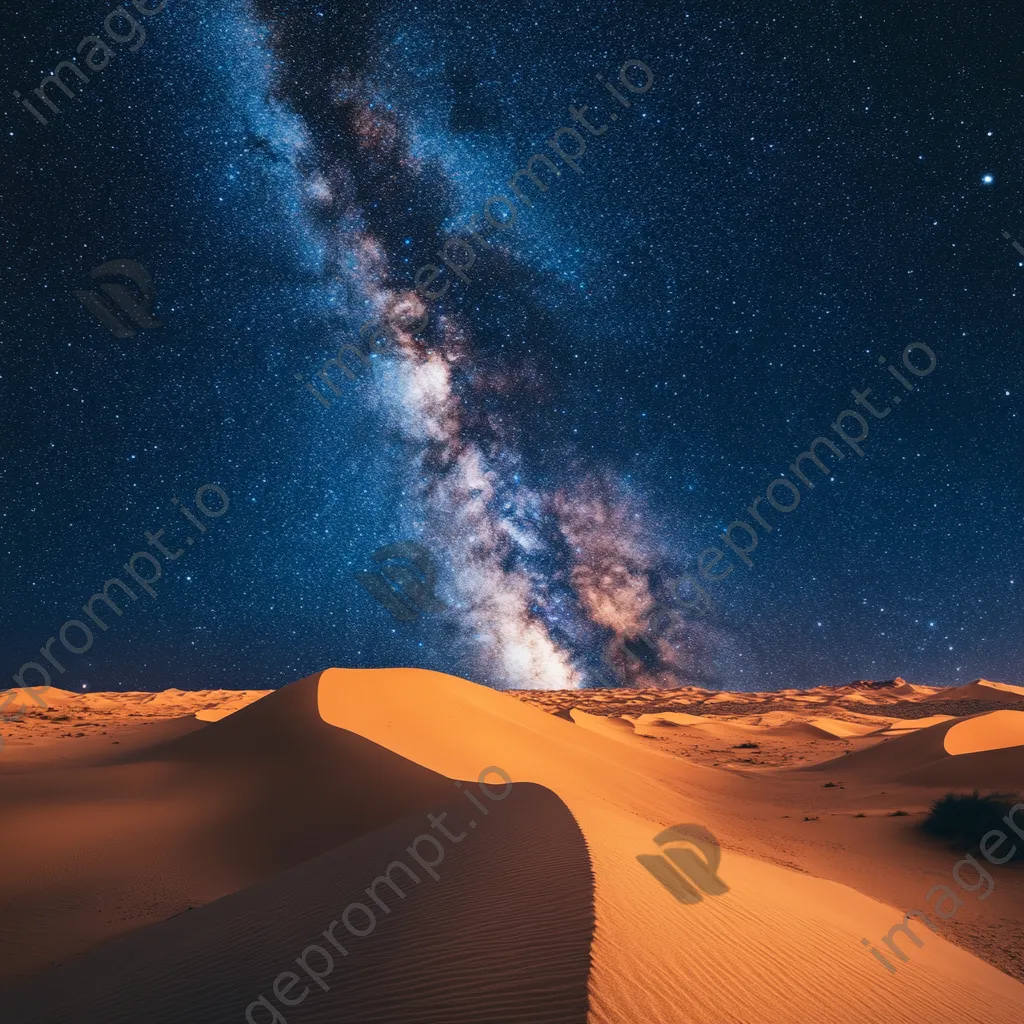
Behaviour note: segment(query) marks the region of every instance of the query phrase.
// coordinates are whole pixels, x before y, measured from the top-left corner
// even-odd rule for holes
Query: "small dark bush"
[[[837,783],[829,781],[823,785],[823,788],[837,788]]]
[[[867,817],[865,813],[862,812],[855,815],[856,818],[862,818]]]
[[[893,817],[900,816],[908,816],[908,812],[901,810],[896,811],[892,812],[888,815]]]
[[[948,793],[934,803],[922,827],[926,834],[938,838],[952,840],[957,847],[965,850],[977,845],[988,831],[997,830],[1009,835],[1010,831],[1002,820],[1019,800],[1015,795],[995,792],[982,797],[977,789],[970,794],[960,794]],[[1024,844],[1017,843],[1016,860],[1024,860]],[[1008,848],[1004,844],[997,852],[1004,856]]]
[[[759,744],[752,742],[744,742],[733,746],[735,750],[736,749],[759,749]]]

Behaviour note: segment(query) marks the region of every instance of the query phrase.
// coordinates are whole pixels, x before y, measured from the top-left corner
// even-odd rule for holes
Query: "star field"
[[[0,297],[0,540],[4,569],[0,646],[13,674],[45,644],[157,529],[181,558],[163,561],[155,599],[143,593],[52,681],[71,690],[277,686],[330,665],[429,667],[503,687],[598,685],[601,651],[639,632],[682,573],[700,580],[712,603],[708,616],[680,620],[661,637],[646,683],[764,689],[899,676],[934,685],[984,677],[1022,684],[1019,513],[1023,495],[1020,343],[1024,88],[1018,53],[1024,19],[1015,5],[739,4],[596,3],[553,7],[485,0],[352,3],[166,3],[136,50],[111,43],[117,55],[42,127],[17,101],[103,23],[109,3],[20,5],[3,27],[0,222],[6,285]],[[445,611],[398,623],[353,580],[382,545],[414,538],[436,556]],[[415,274],[471,223],[536,152],[556,165],[506,229],[488,225],[471,269],[436,301],[416,298]],[[115,258],[138,261],[153,275],[160,328],[117,340],[74,299],[94,266]],[[768,521],[747,564],[721,538],[775,478],[799,483],[789,464],[822,434],[845,451],[786,514],[760,505]],[[365,322],[403,304],[430,312],[429,327],[402,336],[321,403],[304,387]],[[829,427],[866,387],[880,409],[858,456]],[[226,490],[231,507],[202,534],[177,509],[209,482]],[[577,173],[548,146],[557,130],[575,125],[587,142]],[[654,76],[647,92],[623,92],[618,69],[641,60]],[[916,378],[900,357],[915,342],[934,351],[935,371]],[[714,583],[698,569],[707,548],[723,550],[731,574]],[[601,134],[584,131],[568,111],[584,105]],[[629,96],[626,108],[595,76]],[[913,380],[910,393],[885,365]]]

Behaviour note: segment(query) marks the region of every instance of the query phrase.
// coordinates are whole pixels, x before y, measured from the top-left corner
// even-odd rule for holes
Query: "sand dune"
[[[869,735],[879,730],[877,724],[868,724],[849,722],[831,718],[810,718],[808,725],[830,736],[842,738]]]
[[[12,775],[3,808],[7,850],[0,846],[0,897],[5,897],[8,930],[0,935],[0,969],[10,978],[25,973],[48,951],[49,959],[62,960],[107,939],[250,885],[407,814],[426,801],[448,799],[450,783],[409,766],[393,765],[391,755],[363,739],[324,724],[317,713],[316,675],[273,693],[220,722],[205,726],[190,715],[164,728],[151,726],[133,742],[103,747],[86,762],[61,763],[46,771]],[[366,772],[358,778],[340,767],[356,757]],[[74,865],[66,869],[68,830],[74,831]],[[63,886],[53,886],[54,875],[70,878]],[[0,759],[0,772],[18,768]]]
[[[509,696],[442,674],[413,670],[328,670],[269,695],[216,722],[198,722],[195,707],[178,721],[140,727],[120,749],[96,746],[72,765],[0,770],[7,848],[0,850],[0,892],[7,910],[5,955],[33,928],[28,907],[49,906],[19,970],[34,977],[5,992],[5,1021],[30,1022],[242,1021],[251,999],[272,993],[273,980],[424,829],[426,813],[446,812],[466,836],[446,852],[442,881],[411,891],[331,976],[329,992],[316,987],[287,1021],[432,1024],[588,1021],[594,1024],[835,1022],[980,1022],[1024,1013],[1024,986],[973,955],[931,933],[893,978],[863,949],[860,938],[884,936],[917,894],[886,904],[840,880],[874,885],[885,862],[885,885],[922,886],[919,858],[942,866],[945,854],[916,850],[893,831],[856,832],[850,817],[801,824],[792,801],[840,805],[858,780],[1020,755],[1018,748],[977,749],[987,731],[1009,735],[1016,726],[970,719],[957,741],[977,752],[947,753],[948,721],[885,742],[808,702],[815,725],[773,710],[756,713],[764,725],[640,714],[634,722],[576,706],[569,721]],[[848,789],[822,789],[819,773],[791,773],[773,778],[703,766],[656,748],[643,732],[720,737],[762,733],[778,742],[875,745],[828,762]],[[653,837],[680,823],[699,824],[722,843],[714,886],[685,849],[670,861],[695,867],[685,901],[649,870],[665,853]],[[102,947],[112,932],[86,925],[91,911],[156,889],[177,915]],[[452,779],[468,784],[488,765],[499,765],[514,780],[511,794],[472,830]],[[818,838],[841,828],[874,843],[855,855]],[[77,950],[91,949],[76,961],[45,971],[39,957],[65,960]],[[1014,905],[1012,877],[1000,877],[1002,907]],[[76,850],[73,862],[63,862],[70,834]],[[709,705],[729,709],[743,694]],[[775,706],[763,696],[750,710]],[[600,702],[618,708],[623,695]]]
[[[1015,686],[983,679],[978,679],[964,686],[953,688],[942,689],[925,697],[925,701],[954,700],[975,700],[998,701],[1009,703],[1016,703],[1024,701],[1024,687]]]
[[[844,697],[844,701],[866,705],[873,707],[880,707],[884,702],[876,697],[856,692],[853,692]]]
[[[1024,750],[1024,711],[1008,711],[991,712],[956,723],[945,733],[944,744],[946,752],[952,756],[1010,747],[1019,746]]]
[[[725,740],[741,742],[764,736],[805,736],[823,739],[841,738],[866,735],[878,730],[878,724],[865,725],[826,718],[814,718],[803,721],[778,713],[771,715],[760,716],[757,723],[732,720],[728,721],[680,712],[661,712],[637,716],[635,720],[636,732],[641,733],[652,728],[667,727],[682,727],[702,730],[704,734]],[[577,709],[575,714],[585,714]]]
[[[932,726],[880,743],[868,748],[805,770],[819,770],[825,772],[842,767],[845,776],[851,776],[854,772],[870,777],[899,779],[905,772],[916,769],[947,757],[944,745],[945,735],[950,726],[950,722],[941,722]]]
[[[980,787],[999,788],[1024,787],[1024,712],[998,711],[969,717],[963,720],[947,719],[872,747],[804,770],[829,772],[841,769],[846,777],[885,779],[932,786],[950,785],[968,789]]]
[[[27,763],[45,763],[52,757],[68,761],[86,751],[100,736],[109,735],[108,744],[121,744],[123,731],[141,722],[168,722],[195,715],[206,721],[216,720],[268,694],[267,690],[166,691],[162,693],[128,692],[107,693],[73,692],[51,686],[38,695],[47,704],[43,708],[22,691],[16,691],[11,707],[19,706],[23,709],[19,719],[0,719],[0,733],[3,737],[0,773],[14,758]],[[73,738],[73,743],[62,742]]]
[[[653,714],[641,714],[634,719],[637,726],[704,726],[710,724],[714,721],[703,716],[680,712],[660,712]]]
[[[72,700],[77,699],[77,694],[51,686],[22,689],[12,689],[0,691],[0,701],[7,710],[23,707],[40,707],[36,698],[48,706],[61,706]]]
[[[541,787],[520,783],[474,832],[466,832],[468,803],[450,796],[422,804],[413,812],[271,879],[103,947],[7,995],[4,1018],[10,1024],[73,1020],[82,1024],[177,1024],[188,1019],[213,1024],[242,1021],[302,1020],[311,1024],[421,1024],[426,1021],[456,1024],[586,1024],[590,948],[594,926],[592,877],[585,844],[576,822],[557,798]],[[425,814],[443,815],[461,842],[447,845],[433,881],[424,873],[394,871],[404,897],[379,883],[384,911],[364,891],[396,858],[417,869],[406,849],[418,834],[431,833]],[[354,902],[376,909],[375,925],[368,936],[353,936],[337,921]],[[307,992],[300,1009],[286,1008],[275,997],[274,980],[288,970],[300,978],[292,998]],[[382,770],[378,759],[371,765],[349,759],[344,768],[361,775]],[[410,767],[391,755],[391,767],[407,774]],[[313,973],[305,973],[295,958],[303,956]],[[344,948],[343,954],[324,935],[325,929]],[[359,915],[357,927],[365,932],[368,919]]]
[[[955,717],[947,714],[942,714],[913,719],[893,719],[890,725],[879,731],[879,735],[886,736],[895,736],[917,731],[940,723],[953,721]]]

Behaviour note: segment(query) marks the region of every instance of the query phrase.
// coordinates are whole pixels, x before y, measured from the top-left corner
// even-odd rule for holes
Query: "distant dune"
[[[942,689],[924,698],[929,701],[944,700],[986,700],[1001,701],[1012,704],[1024,702],[1024,688],[1007,684],[982,679],[978,679],[964,686],[953,688]]]

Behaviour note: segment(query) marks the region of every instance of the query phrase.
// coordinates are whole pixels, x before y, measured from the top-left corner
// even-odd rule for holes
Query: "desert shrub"
[[[982,797],[977,789],[970,794],[949,793],[934,802],[921,827],[927,835],[952,841],[957,847],[965,850],[978,845],[985,834],[994,829],[1015,838],[1003,819],[1020,799],[1016,795],[994,792]],[[1024,843],[1017,842],[1015,860],[1024,860]],[[999,847],[999,854],[1004,856],[1007,849],[1005,845]]]
[[[744,742],[734,745],[734,749],[759,749],[759,744],[754,742]]]

